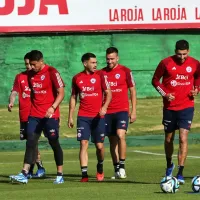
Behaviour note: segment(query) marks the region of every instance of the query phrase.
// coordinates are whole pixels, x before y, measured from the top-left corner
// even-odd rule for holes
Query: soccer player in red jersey
[[[106,56],[107,66],[104,68],[102,70],[109,83],[112,93],[112,98],[111,102],[108,107],[106,117],[105,115],[106,125],[106,132],[109,138],[110,144],[110,150],[113,162],[115,173],[113,178],[126,178],[125,166],[126,152],[126,142],[125,137],[128,126],[128,122],[130,117],[130,123],[133,123],[136,119],[136,93],[135,84],[132,73],[130,69],[118,63],[119,59],[118,53],[118,49],[114,47],[111,47],[106,50]],[[129,98],[128,91],[130,90],[131,110],[129,114]]]
[[[111,91],[107,82],[106,78],[102,75],[101,71],[96,71],[97,63],[96,56],[92,53],[87,53],[82,56],[82,62],[84,66],[84,70],[73,77],[72,82],[72,91],[69,106],[68,127],[72,128],[74,124],[73,119],[73,115],[75,108],[77,100],[77,96],[79,95],[80,103],[77,120],[77,140],[80,141],[80,151],[79,156],[81,169],[82,173],[82,177],[81,182],[88,182],[88,176],[87,172],[88,164],[88,152],[87,152],[90,135],[94,144],[95,142],[97,159],[98,160],[97,167],[97,172],[96,177],[98,181],[103,181],[104,177],[103,169],[104,153],[104,144],[103,144],[105,136],[105,123],[104,116],[107,112],[107,108],[112,98]],[[105,94],[105,101],[103,104],[103,98]]]
[[[44,131],[53,150],[56,164],[57,168],[57,176],[54,182],[55,184],[59,184],[64,182],[63,175],[63,152],[59,142],[59,120],[60,114],[59,109],[59,105],[62,101],[64,97],[64,84],[62,79],[58,71],[54,68],[45,64],[43,60],[43,55],[39,50],[34,50],[30,52],[29,61],[32,69],[28,76],[29,85],[31,90],[31,107],[29,116],[28,120],[27,135],[27,139],[26,150],[24,158],[24,166],[20,174],[17,175],[12,178],[12,181],[15,181],[23,183],[28,183],[27,174],[30,167],[36,157],[35,152],[41,132]]]
[[[176,129],[179,129],[179,139],[178,162],[178,171],[177,176],[178,180],[181,184],[185,183],[183,175],[183,171],[185,162],[187,156],[188,148],[188,133],[190,129],[192,122],[194,111],[194,98],[198,93],[199,88],[200,84],[200,66],[199,61],[189,56],[189,43],[185,40],[180,40],[176,42],[175,49],[175,55],[166,58],[162,60],[157,67],[154,74],[152,81],[153,85],[163,98],[163,122],[165,134],[165,149],[166,159],[167,163],[166,176],[171,176],[175,166],[172,162],[172,157],[174,148],[173,143]],[[162,81],[160,82],[161,77]]]
[[[29,61],[29,53],[27,53],[24,57],[25,67],[26,65],[26,71],[22,72],[21,73],[16,75],[11,93],[9,98],[8,111],[11,112],[17,95],[18,95],[19,108],[20,128],[20,140],[28,139],[27,138],[27,133],[28,117],[30,112],[31,104],[30,95],[31,91],[29,87],[28,81],[27,74],[31,69],[31,67]],[[39,151],[38,152],[38,148],[36,151],[37,153],[37,157],[36,162],[38,169],[34,177],[40,177],[45,175],[45,170],[42,163]],[[29,172],[30,179],[33,175],[33,171],[35,163],[35,161],[31,166]]]

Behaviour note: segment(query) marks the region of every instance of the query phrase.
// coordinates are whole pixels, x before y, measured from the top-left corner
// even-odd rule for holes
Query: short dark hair
[[[114,53],[118,54],[118,49],[115,47],[109,47],[108,49],[107,47],[106,54],[108,54]]]
[[[175,49],[178,50],[188,50],[189,48],[189,43],[185,40],[180,40],[176,42]]]
[[[32,50],[30,53],[29,60],[32,61],[38,61],[42,59],[43,59],[43,55],[42,52],[41,52],[37,50]]]
[[[83,55],[81,59],[82,62],[88,61],[90,58],[96,58],[96,55],[92,53],[87,53],[83,54]]]
[[[30,52],[29,52],[25,54],[24,59],[25,61],[25,59],[29,59],[30,55]]]

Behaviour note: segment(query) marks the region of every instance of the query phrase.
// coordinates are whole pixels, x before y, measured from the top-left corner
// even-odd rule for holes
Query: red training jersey
[[[163,98],[164,108],[171,110],[181,110],[189,107],[193,107],[194,105],[194,98],[190,95],[190,91],[195,87],[193,86],[198,86],[199,88],[200,82],[200,62],[195,59],[189,56],[186,58],[185,62],[181,64],[181,63],[177,62],[176,55],[174,55],[166,58],[159,63],[153,77],[152,82],[153,85],[163,97],[168,93],[173,93],[174,97],[175,95],[175,100],[171,101],[169,101],[165,98]],[[162,78],[162,82],[160,84],[160,82],[161,77]]]
[[[30,116],[41,118],[44,118],[47,110],[51,107],[55,100],[57,96],[57,89],[63,87],[64,87],[64,83],[58,71],[54,68],[50,66],[46,65],[45,66],[41,71],[40,71],[36,73],[32,72],[30,73],[28,77],[31,90],[31,98],[32,104],[30,114]],[[55,111],[52,117],[53,118],[59,118],[60,114],[59,110],[59,106]]]
[[[131,70],[128,68],[119,64],[115,67],[116,68],[110,69],[107,67],[103,68],[102,71],[105,77],[107,77],[108,82],[110,86],[112,93],[112,99],[108,107],[107,112],[108,114],[113,113],[124,111],[128,111],[129,113],[129,105],[128,88],[134,87],[135,85],[135,83]]]
[[[28,121],[28,117],[30,113],[31,104],[30,95],[31,91],[29,87],[28,80],[27,70],[16,75],[13,86],[12,91],[16,91],[18,93],[19,109],[19,114],[20,122],[24,122]]]
[[[72,80],[72,95],[79,95],[80,103],[79,109],[78,116],[89,117],[94,117],[98,116],[103,103],[103,91],[104,91],[110,88],[106,79],[100,71],[98,71],[92,74],[88,74],[84,71],[83,71],[74,76]]]

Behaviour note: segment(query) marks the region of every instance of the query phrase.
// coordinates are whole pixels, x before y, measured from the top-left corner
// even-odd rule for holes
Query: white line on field
[[[161,156],[165,156],[165,154],[157,153],[149,152],[137,150],[135,150],[131,152],[145,154],[152,155]],[[200,156],[187,156],[187,158],[195,158],[199,159],[200,157]],[[174,155],[175,157],[177,156],[175,155]]]

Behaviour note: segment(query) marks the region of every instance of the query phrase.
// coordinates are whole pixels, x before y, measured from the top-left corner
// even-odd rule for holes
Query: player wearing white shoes
[[[106,50],[106,56],[107,66],[104,68],[102,70],[109,83],[112,93],[112,99],[107,109],[107,112],[105,116],[106,126],[106,132],[109,138],[110,144],[110,152],[112,157],[115,173],[114,178],[126,178],[125,166],[126,152],[126,137],[125,139],[129,118],[132,124],[136,119],[136,93],[135,84],[131,70],[128,68],[119,64],[118,65],[119,58],[118,53],[118,49],[114,47],[111,47]],[[129,98],[128,91],[130,91],[130,97],[132,110],[129,113]]]

